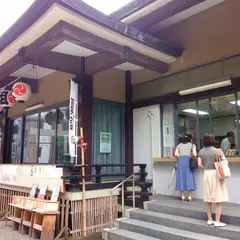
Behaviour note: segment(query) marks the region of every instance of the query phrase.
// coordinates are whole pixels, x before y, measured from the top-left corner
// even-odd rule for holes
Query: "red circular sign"
[[[22,95],[26,94],[27,90],[25,86],[24,85],[24,84],[19,83],[15,85],[13,90],[14,94],[14,95],[19,96],[24,96]]]
[[[11,104],[17,103],[16,102],[16,101],[13,95],[11,94],[13,93],[9,93],[7,97],[8,102]]]

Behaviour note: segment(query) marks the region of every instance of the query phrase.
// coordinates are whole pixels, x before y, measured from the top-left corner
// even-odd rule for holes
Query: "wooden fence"
[[[110,197],[98,197],[100,198],[87,199],[86,202],[86,206],[87,210],[86,214],[87,220],[87,235],[89,235],[97,232],[101,232],[104,228],[108,228],[112,226],[110,211]],[[81,223],[82,213],[82,203],[81,199],[76,201],[72,201],[70,202],[71,206],[71,212],[70,212],[72,224],[72,229],[71,233],[73,237],[81,237],[82,235]],[[113,219],[116,219],[118,214],[118,205],[117,196],[113,196]]]

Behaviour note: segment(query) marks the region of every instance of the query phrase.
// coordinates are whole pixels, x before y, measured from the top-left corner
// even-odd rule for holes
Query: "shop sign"
[[[100,153],[111,153],[111,133],[107,132],[100,132]]]
[[[165,126],[164,127],[164,132],[163,136],[164,140],[164,147],[169,148],[170,146],[170,148],[174,146],[174,125],[167,125]]]

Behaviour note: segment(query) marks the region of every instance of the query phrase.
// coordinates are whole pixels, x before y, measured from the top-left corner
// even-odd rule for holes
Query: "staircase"
[[[224,204],[223,211],[222,221],[227,223],[227,227],[221,228],[209,227],[206,223],[206,214],[204,210],[204,203],[200,200],[195,200],[191,202],[182,202],[173,197],[157,196],[151,201],[144,203],[144,209],[130,209],[126,211],[126,218],[116,219],[114,229],[105,229],[103,232],[103,240],[154,240],[158,239],[167,240],[221,240],[225,239],[240,240],[240,204]]]

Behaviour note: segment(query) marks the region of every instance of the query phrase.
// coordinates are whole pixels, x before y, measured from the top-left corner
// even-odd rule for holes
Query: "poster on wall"
[[[19,174],[19,168],[18,166],[14,166],[6,165],[2,167],[2,182],[6,184],[14,184],[16,183],[16,179]]]
[[[167,125],[165,126],[164,127],[163,137],[164,139],[164,147],[170,147],[168,148],[174,147],[174,125]]]
[[[19,174],[19,167],[17,166],[12,166],[6,165],[8,166],[3,166],[2,169],[2,179],[3,183],[10,184],[14,184],[16,183],[16,179]]]
[[[111,133],[107,132],[100,132],[100,153],[111,153]]]
[[[74,142],[73,144],[72,138],[76,136],[77,128],[76,130],[77,124],[76,125],[77,111],[78,93],[78,84],[76,83],[71,79],[70,80],[70,90],[69,109],[69,152],[71,157],[76,157],[76,146]]]
[[[28,176],[35,177],[47,178],[52,179],[61,179],[62,175],[62,169],[60,168],[56,168],[56,166],[23,166],[23,173]]]
[[[65,192],[65,181],[61,178],[63,175],[63,168],[57,168],[56,166],[52,165],[18,165],[0,164],[0,185],[8,185],[17,186],[21,188],[26,188],[30,190],[31,189],[35,191],[36,186],[41,186],[46,184],[50,192],[54,190],[55,185],[59,185],[61,188],[60,192]]]

